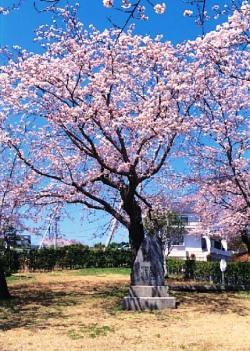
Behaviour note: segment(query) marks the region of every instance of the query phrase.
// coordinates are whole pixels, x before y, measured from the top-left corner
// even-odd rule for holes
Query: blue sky
[[[192,18],[183,17],[183,11],[191,7],[179,0],[166,0],[167,10],[164,15],[157,15],[150,9],[148,9],[149,21],[136,21],[135,33],[148,34],[154,37],[158,34],[162,34],[165,40],[175,43],[194,38],[201,34],[201,28],[195,24]],[[29,0],[24,3],[22,10],[14,11],[9,16],[0,16],[0,45],[18,45],[32,51],[39,51],[39,47],[33,41],[34,31],[39,25],[48,23],[51,18],[45,13],[38,13],[33,6],[33,1]],[[96,242],[105,241],[107,237],[93,236],[97,233],[102,233],[107,219],[102,215],[83,220],[81,218],[81,212],[78,206],[72,206],[68,208],[70,216],[75,220],[67,219],[63,220],[60,226],[61,233],[66,235],[67,238],[73,238],[90,245]],[[86,27],[91,24],[101,30],[111,25],[107,18],[111,16],[113,22],[117,24],[123,24],[126,18],[120,12],[104,8],[102,5],[102,0],[81,0],[80,3],[79,17]],[[116,235],[115,241],[127,241],[128,239],[125,230],[119,230]],[[214,28],[218,21],[212,21],[206,26],[208,31]],[[6,1],[0,1],[0,6],[6,5]],[[38,239],[33,239],[34,243],[38,242]],[[216,3],[222,3],[222,1],[216,1]]]
[[[143,34],[149,34],[152,36],[159,34],[163,34],[165,40],[169,40],[175,43],[194,38],[202,32],[199,26],[195,25],[193,18],[183,17],[183,10],[192,8],[180,0],[170,1],[166,1],[167,7],[167,12],[163,15],[156,15],[153,10],[149,8],[147,12],[150,18],[148,21],[136,21],[136,27],[135,32]],[[38,13],[33,6],[33,1],[29,0],[23,4],[21,11],[13,11],[9,16],[1,16],[0,21],[0,32],[1,44],[18,45],[24,46],[25,48],[33,50],[37,49],[36,45],[32,42],[35,28],[41,24],[48,23],[50,17],[45,13]],[[80,3],[80,9],[79,13],[81,21],[87,26],[93,24],[99,29],[103,29],[111,25],[110,24],[107,17],[111,17],[114,23],[119,24],[124,23],[126,17],[117,11],[102,7],[102,0],[82,0]],[[206,24],[207,30],[211,30],[215,26],[216,21]],[[0,6],[6,4],[6,0],[0,0]],[[217,4],[223,3],[223,1],[219,0]],[[211,0],[207,3],[213,3]]]

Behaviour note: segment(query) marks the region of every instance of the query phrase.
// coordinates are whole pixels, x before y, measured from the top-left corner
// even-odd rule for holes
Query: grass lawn
[[[121,309],[121,299],[127,293],[129,282],[129,270],[125,269],[118,270],[110,269],[87,269],[85,270],[48,273],[21,274],[13,276],[8,279],[10,290],[14,297],[11,301],[0,303],[0,351],[116,351],[120,350],[127,351],[177,351],[181,350],[192,351],[250,351],[250,293],[188,293],[174,292],[179,304],[177,310],[171,310],[148,312],[128,312]]]

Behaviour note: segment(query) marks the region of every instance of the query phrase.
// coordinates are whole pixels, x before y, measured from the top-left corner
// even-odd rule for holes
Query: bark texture
[[[136,200],[135,201],[134,197],[129,201],[127,200],[124,204],[124,209],[128,215],[130,220],[129,229],[128,227],[129,235],[129,239],[132,251],[133,258],[133,262],[139,249],[143,241],[145,236],[144,232],[144,228],[142,220],[142,212],[140,207]]]
[[[4,272],[1,266],[0,268],[0,300],[8,299],[12,297],[11,296],[8,289],[6,280]]]

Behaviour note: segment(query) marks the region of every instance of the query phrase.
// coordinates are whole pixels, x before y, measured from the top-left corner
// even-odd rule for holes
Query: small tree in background
[[[31,218],[30,214],[27,214],[25,207],[23,206],[29,204],[28,193],[30,189],[30,183],[31,179],[34,179],[31,171],[21,163],[19,159],[7,148],[3,138],[3,134],[1,134],[3,127],[1,124],[0,140],[1,138],[0,153],[0,159],[2,167],[0,174],[0,238],[1,244],[0,253],[1,257],[0,262],[0,299],[6,299],[10,298],[10,294],[8,290],[5,276],[6,270],[6,266],[4,263],[6,255],[10,255],[10,246],[14,246],[17,238],[16,233],[17,229],[22,228],[25,218]]]
[[[183,243],[184,239],[185,227],[185,223],[182,217],[178,214],[174,212],[155,211],[153,212],[149,212],[148,216],[144,217],[144,225],[146,233],[150,235],[156,236],[160,239],[162,246],[163,253],[164,257],[168,257],[171,252],[173,245],[177,245]],[[165,275],[167,275],[166,261],[164,258],[164,267]]]

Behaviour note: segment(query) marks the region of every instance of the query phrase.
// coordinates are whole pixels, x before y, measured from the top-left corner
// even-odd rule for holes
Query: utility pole
[[[119,223],[117,219],[115,218],[113,218],[111,224],[110,232],[109,233],[105,244],[105,248],[107,248],[110,244],[118,227]],[[119,206],[118,210],[120,211],[122,207],[122,200],[119,205]]]
[[[48,238],[50,242],[53,242],[54,249],[58,248],[57,247],[58,231],[58,225],[60,218],[59,213],[60,209],[59,205],[58,205],[55,210],[50,216],[49,218],[48,225],[44,233],[41,241],[39,245],[39,250],[43,247],[45,240]]]

